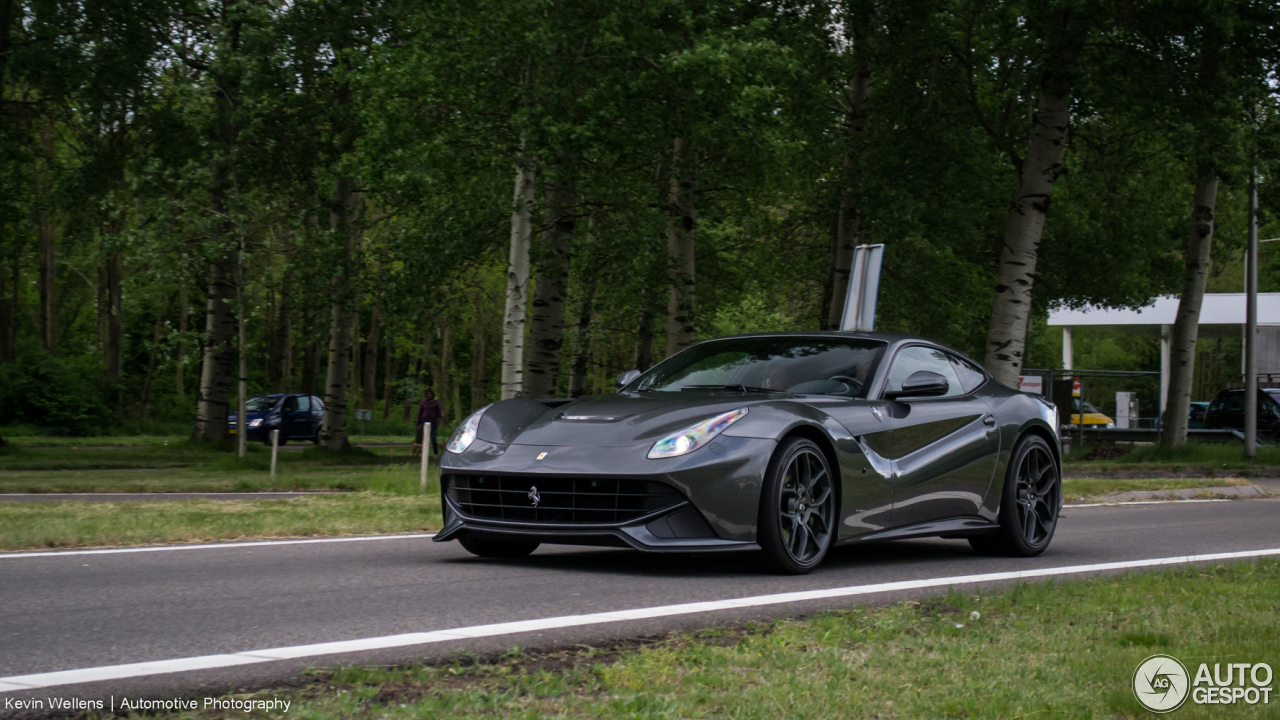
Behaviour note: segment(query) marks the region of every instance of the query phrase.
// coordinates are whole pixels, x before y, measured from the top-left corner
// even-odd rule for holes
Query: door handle
[[[994,427],[997,424],[993,415],[988,414],[984,416],[983,421],[985,425]]]

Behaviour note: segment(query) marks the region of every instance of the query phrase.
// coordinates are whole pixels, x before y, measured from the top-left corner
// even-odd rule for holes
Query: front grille
[[[577,524],[610,524],[626,522],[681,503],[685,499],[669,486],[656,481],[604,478],[541,476],[480,476],[452,475],[445,478],[446,492],[465,514],[477,518],[536,523]],[[534,487],[538,498],[536,506],[533,501]]]

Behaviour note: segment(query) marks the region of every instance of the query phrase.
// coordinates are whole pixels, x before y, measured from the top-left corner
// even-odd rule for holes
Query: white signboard
[[[1042,395],[1044,394],[1043,383],[1044,379],[1041,375],[1027,376],[1019,376],[1017,389],[1021,392]]]
[[[847,296],[840,328],[845,331],[874,331],[876,306],[880,273],[884,250],[884,244],[856,246],[853,265],[849,280]]]

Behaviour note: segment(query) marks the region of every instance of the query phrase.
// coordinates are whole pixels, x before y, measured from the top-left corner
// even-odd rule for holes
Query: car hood
[[[696,390],[679,392],[618,393],[583,397],[554,409],[533,400],[511,400],[495,403],[485,411],[478,428],[478,438],[501,445],[570,446],[627,446],[643,443],[650,443],[693,424],[731,410],[788,400],[791,396],[781,393],[750,393]]]

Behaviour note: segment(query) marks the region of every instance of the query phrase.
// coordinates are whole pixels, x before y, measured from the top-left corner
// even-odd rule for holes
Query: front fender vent
[[[613,524],[624,523],[682,503],[685,498],[668,485],[656,481],[608,478],[551,476],[467,475],[446,475],[443,479],[445,491],[464,514],[476,518],[532,523],[563,524]]]

